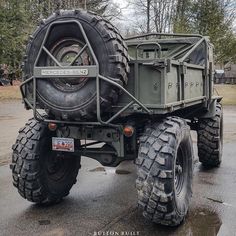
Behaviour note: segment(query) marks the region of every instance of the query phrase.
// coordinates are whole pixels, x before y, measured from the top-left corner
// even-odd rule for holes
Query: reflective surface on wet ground
[[[21,198],[11,183],[11,174],[8,165],[4,165],[0,166],[0,235],[23,235],[51,235],[49,236],[76,235],[82,236],[91,235],[130,235],[134,236],[139,235],[149,236],[160,235],[167,235],[180,236],[187,235],[191,236],[236,235],[236,118],[236,107],[226,107],[224,111],[225,133],[223,162],[221,167],[210,170],[205,169],[197,162],[195,166],[193,189],[193,196],[188,214],[184,223],[177,227],[171,228],[153,224],[144,219],[141,212],[137,207],[137,197],[135,188],[136,170],[132,162],[125,162],[116,168],[111,168],[103,167],[96,161],[83,157],[82,160],[82,168],[78,176],[78,180],[75,186],[72,188],[71,193],[62,203],[49,207],[42,207],[33,204]],[[22,126],[27,116],[30,117],[30,113],[24,111],[20,104],[12,104],[16,108],[7,114],[3,114],[0,104],[0,127],[1,131],[0,150],[0,159],[4,155],[9,158],[10,149],[8,146],[15,138],[18,128]],[[196,144],[196,135],[193,135],[195,156],[197,157]],[[13,126],[9,128],[4,127],[10,124]],[[18,119],[13,119],[16,113]],[[13,120],[18,122],[13,124]]]

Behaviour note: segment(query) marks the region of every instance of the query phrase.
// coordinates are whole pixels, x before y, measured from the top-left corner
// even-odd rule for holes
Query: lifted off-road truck
[[[24,74],[21,90],[26,109],[32,109],[34,118],[30,119],[20,131],[13,149],[12,165],[13,183],[22,197],[39,204],[49,204],[58,202],[67,195],[75,182],[80,166],[81,155],[95,159],[105,166],[115,167],[124,160],[134,160],[137,167],[137,176],[136,185],[138,193],[138,204],[143,210],[143,215],[155,223],[173,226],[180,224],[186,216],[192,194],[192,187],[194,156],[190,130],[195,130],[198,135],[198,149],[199,161],[206,167],[216,167],[220,165],[222,154],[222,108],[220,104],[221,97],[213,97],[213,47],[207,38],[200,35],[176,34],[147,34],[123,39],[116,28],[110,23],[96,14],[79,10],[57,12],[47,19],[42,21],[30,39],[26,49],[23,68]]]

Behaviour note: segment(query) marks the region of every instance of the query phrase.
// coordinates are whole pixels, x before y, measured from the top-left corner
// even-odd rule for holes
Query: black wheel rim
[[[177,196],[180,196],[184,186],[185,176],[184,174],[186,170],[186,162],[185,162],[183,150],[181,146],[178,148],[177,155],[175,163],[175,176],[174,180],[176,192]]]
[[[51,151],[47,156],[46,161],[46,169],[48,177],[52,180],[57,181],[61,180],[62,179],[67,175],[68,171],[68,164],[69,162],[67,161],[59,154],[55,152]]]
[[[85,43],[77,39],[73,38],[68,38],[60,40],[53,45],[50,51],[53,56],[64,66],[77,66],[89,65],[93,64],[93,61],[91,56],[88,50],[84,50],[84,51],[75,61],[72,65],[71,64],[77,55],[80,51],[85,45]],[[62,78],[54,79],[53,81],[53,85],[59,89],[63,91],[69,91],[67,92],[76,91],[85,85],[88,79],[89,78],[81,77],[79,78]],[[48,58],[46,64],[52,66],[56,66],[54,61],[50,58]]]

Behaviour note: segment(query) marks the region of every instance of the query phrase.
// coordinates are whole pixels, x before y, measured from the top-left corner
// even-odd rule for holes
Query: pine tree
[[[22,52],[27,36],[25,33],[25,28],[26,22],[24,5],[20,4],[18,0],[13,0],[9,1],[1,1],[0,16],[0,64],[7,64],[14,68],[19,66],[21,58]]]

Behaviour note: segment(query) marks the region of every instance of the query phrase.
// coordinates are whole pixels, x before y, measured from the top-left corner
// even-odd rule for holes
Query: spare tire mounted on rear
[[[47,19],[37,29],[29,43],[27,49],[24,70],[25,78],[29,78],[33,75],[34,65],[47,30],[51,23],[67,20],[69,19],[79,21],[83,27],[89,41],[99,63],[99,73],[107,78],[118,79],[122,85],[127,83],[128,76],[129,71],[127,47],[119,33],[114,26],[102,18],[96,15],[82,11],[61,11]],[[37,79],[37,99],[41,108],[45,109],[49,115],[59,119],[72,119],[76,120],[93,119],[96,113],[96,81],[92,78],[81,77],[79,78],[64,78],[42,79]],[[45,42],[45,46],[50,53],[64,66],[70,65],[72,62],[74,66],[93,65],[95,64],[91,55],[90,51],[87,47],[76,61],[75,57],[86,44],[85,40],[76,22],[67,23],[63,23],[53,25]],[[119,90],[115,87],[106,82],[101,81],[100,90],[100,97],[101,111],[105,112],[111,105],[116,103],[119,95]],[[48,66],[56,66],[55,62],[49,57],[47,53],[43,52],[40,56],[37,65],[41,67]],[[32,93],[32,86],[29,86],[29,92]]]

